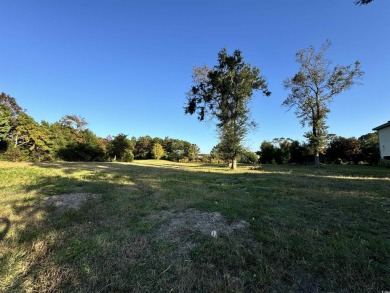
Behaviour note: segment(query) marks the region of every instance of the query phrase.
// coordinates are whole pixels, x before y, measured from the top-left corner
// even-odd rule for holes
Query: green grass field
[[[109,292],[114,291],[149,292],[374,292],[390,290],[390,169],[364,166],[263,166],[259,171],[243,165],[235,172],[226,167],[201,164],[182,164],[163,161],[137,161],[131,164],[109,163],[50,163],[40,164],[0,162],[0,292]],[[70,198],[80,195],[89,195],[79,209],[47,205],[47,198],[61,196]],[[217,237],[210,236],[213,228],[217,233]]]

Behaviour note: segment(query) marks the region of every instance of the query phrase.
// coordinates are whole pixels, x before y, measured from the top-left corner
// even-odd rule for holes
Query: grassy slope
[[[389,274],[390,252],[390,178],[389,169],[361,166],[327,166],[320,168],[296,166],[265,166],[258,172],[245,167],[233,172],[224,167],[195,164],[179,164],[163,161],[139,161],[132,164],[106,163],[63,163],[33,164],[0,162],[0,217],[10,221],[0,222],[0,291],[107,291],[165,292],[210,291],[330,291],[356,292],[390,290]],[[251,246],[224,235],[217,239],[196,234],[190,236],[197,245],[184,261],[178,263],[176,249],[171,243],[156,240],[153,234],[162,222],[146,220],[145,216],[164,210],[181,210],[192,207],[207,211],[219,211],[232,221],[242,219],[251,223],[251,233],[259,245]],[[81,210],[60,213],[39,203],[46,196],[76,192],[101,194],[101,200],[90,200]]]

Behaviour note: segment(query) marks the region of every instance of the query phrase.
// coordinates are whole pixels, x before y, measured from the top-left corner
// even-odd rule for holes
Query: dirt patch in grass
[[[80,209],[82,205],[90,199],[96,199],[100,196],[96,194],[80,193],[74,193],[70,194],[64,194],[51,196],[44,199],[43,202],[46,205],[54,206],[62,210],[66,210],[71,209],[76,210]]]
[[[219,212],[209,212],[191,208],[180,210],[171,210],[158,212],[143,218],[143,226],[149,223],[156,228],[151,234],[152,239],[150,249],[146,249],[146,255],[155,262],[159,262],[156,271],[162,276],[169,277],[180,276],[171,286],[179,292],[232,292],[257,291],[261,283],[257,280],[251,280],[257,275],[261,276],[258,271],[262,266],[261,249],[262,245],[254,239],[250,229],[250,224],[243,220],[231,221]]]
[[[170,238],[176,234],[179,231],[184,229],[199,232],[205,235],[211,235],[217,233],[213,237],[218,237],[218,234],[222,233],[228,235],[237,234],[242,230],[246,230],[250,227],[249,223],[243,220],[233,222],[229,222],[220,212],[206,212],[191,208],[183,211],[176,212],[168,211],[163,211],[149,217],[152,219],[160,219],[166,221],[157,232],[158,235],[165,238]]]
[[[244,220],[234,221],[228,221],[220,212],[207,212],[198,210],[193,208],[190,208],[183,211],[162,211],[147,217],[147,219],[156,222],[162,221],[163,223],[157,231],[156,236],[157,238],[169,241],[176,247],[176,251],[180,256],[184,256],[195,247],[194,235],[199,234],[213,238],[218,238],[222,235],[235,238],[241,242],[245,242],[255,246],[259,244],[250,237],[249,228],[250,224]]]
[[[176,285],[179,292],[196,291],[206,291],[247,292],[268,291],[283,292],[291,288],[298,292],[322,292],[321,280],[314,275],[299,266],[286,270],[277,286],[270,285],[270,282],[260,277],[267,267],[263,255],[264,245],[254,239],[250,229],[250,225],[247,221],[241,220],[231,221],[219,212],[208,212],[190,208],[179,211],[161,211],[143,219],[148,222],[161,223],[155,232],[154,237],[154,242],[164,241],[170,243],[172,249],[160,254],[164,256],[164,266],[169,270],[173,270],[180,278]]]

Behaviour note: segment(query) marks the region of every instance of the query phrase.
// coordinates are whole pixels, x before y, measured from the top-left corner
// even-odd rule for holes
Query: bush
[[[132,162],[134,159],[134,155],[132,151],[128,149],[124,152],[122,160],[124,162]]]
[[[253,152],[247,151],[246,151],[242,153],[240,157],[240,161],[241,163],[250,164],[256,164],[254,163],[258,162],[259,158],[257,154]]]
[[[212,158],[211,157],[210,155],[203,155],[201,159],[201,162],[204,163],[211,163]]]
[[[30,160],[34,162],[52,161],[52,158],[49,152],[38,150],[33,150],[30,155]]]
[[[184,157],[180,159],[179,162],[184,163],[188,163],[189,162],[189,158],[188,157]]]
[[[162,158],[165,154],[164,150],[161,144],[158,143],[154,144],[154,145],[152,149],[152,156],[153,158],[158,160]]]
[[[86,143],[76,142],[71,142],[66,146],[58,150],[57,155],[58,158],[67,161],[102,161],[105,157],[104,151],[96,145],[90,145]]]
[[[26,152],[26,151],[21,150],[18,148],[9,148],[3,155],[3,156],[5,159],[6,160],[15,162],[26,161],[28,160],[28,156]]]

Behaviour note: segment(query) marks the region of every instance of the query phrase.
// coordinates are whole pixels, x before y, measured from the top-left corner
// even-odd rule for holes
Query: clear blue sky
[[[261,68],[272,92],[271,98],[256,94],[251,105],[252,115],[259,125],[258,129],[249,135],[245,144],[256,151],[262,141],[280,137],[303,140],[304,130],[292,111],[288,112],[280,106],[287,94],[282,85],[283,80],[297,72],[299,66],[295,61],[295,52],[312,45],[318,48],[328,37],[333,43],[326,56],[336,64],[347,65],[359,59],[366,74],[362,84],[336,97],[328,120],[329,132],[348,137],[368,133],[373,128],[390,120],[390,0],[377,0],[366,6],[355,6],[352,0],[279,0],[271,1],[189,0],[143,1],[120,0],[68,1],[52,0],[29,1],[21,0],[0,0],[0,90],[16,98],[19,104],[36,120],[57,121],[65,114],[75,114],[86,118],[92,131],[102,137],[123,133],[136,137],[144,135],[179,138],[198,144],[203,152],[209,152],[217,142],[213,125],[198,122],[195,116],[185,115],[183,109],[191,81],[192,66],[215,65],[218,51],[225,46],[229,52],[240,48],[246,61]]]

